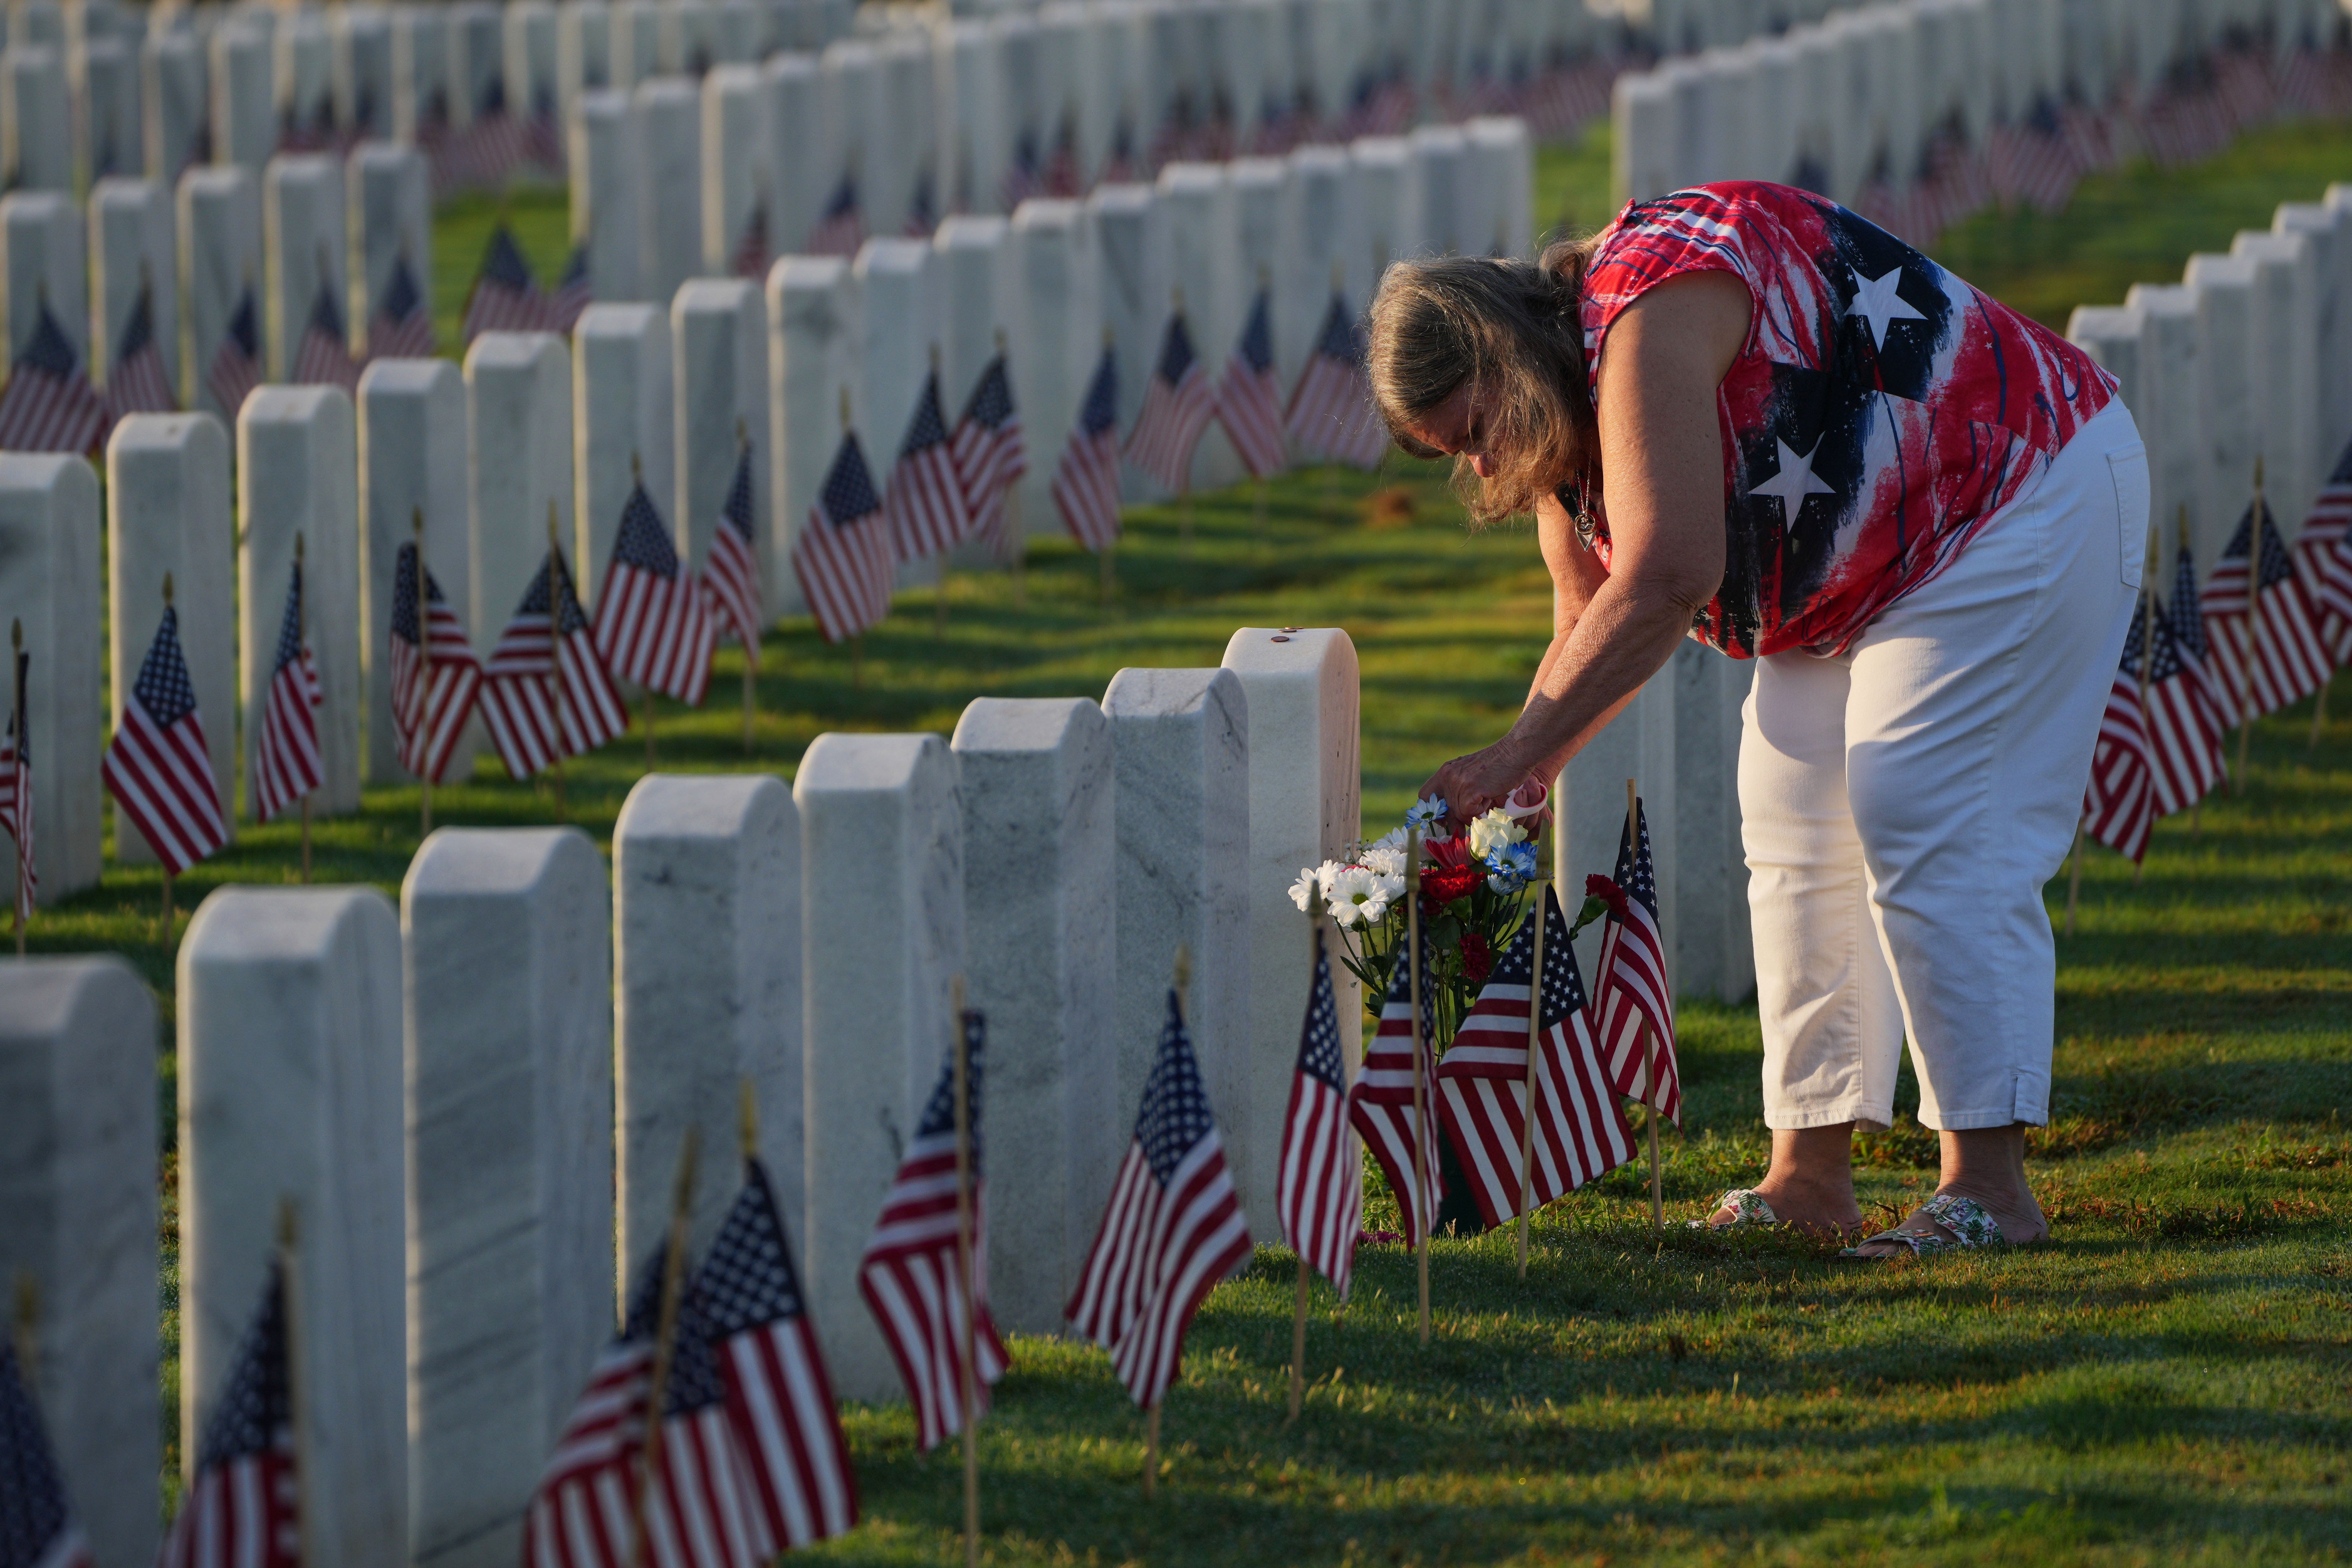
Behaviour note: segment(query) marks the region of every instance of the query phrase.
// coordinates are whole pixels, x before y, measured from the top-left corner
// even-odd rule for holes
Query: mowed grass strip
[[[2059,1230],[2054,1247],[1923,1265],[1853,1266],[1796,1237],[1699,1236],[1681,1223],[1764,1167],[1753,1006],[1682,1006],[1686,1124],[1661,1136],[1668,1230],[1650,1227],[1645,1171],[1629,1166],[1541,1215],[1528,1282],[1517,1280],[1507,1235],[1433,1246],[1433,1341],[1417,1345],[1412,1258],[1394,1247],[1366,1249],[1351,1303],[1316,1288],[1306,1416],[1283,1424],[1294,1262],[1274,1244],[1208,1303],[1164,1417],[1161,1500],[1141,1503],[1142,1426],[1095,1350],[1025,1338],[982,1437],[988,1561],[1001,1563],[2327,1563],[2352,1550],[2344,1502],[2352,1393],[2352,1133],[2340,1116],[2352,1093],[2352,722],[2307,749],[2308,706],[2256,726],[2251,788],[2159,826],[2143,879],[2105,850],[2088,851],[2078,931],[2062,941],[2053,1123],[2032,1140],[2032,1174]],[[752,751],[740,742],[739,651],[724,649],[703,710],[656,704],[655,757],[665,771],[791,770],[823,730],[949,730],[972,696],[1096,694],[1120,666],[1213,664],[1238,625],[1344,625],[1363,658],[1366,824],[1384,828],[1439,763],[1499,734],[1522,699],[1548,626],[1549,589],[1526,528],[1465,534],[1438,471],[1395,458],[1378,478],[1313,469],[1255,489],[1198,497],[1189,547],[1172,506],[1132,510],[1107,606],[1092,556],[1041,540],[1023,574],[952,571],[943,592],[910,591],[864,643],[864,682],[800,620],[764,643]],[[1937,257],[2043,319],[2157,279],[2352,167],[2352,133],[2303,125],[2262,132],[2200,170],[2091,180],[2065,220],[1985,214],[1948,236]],[[847,1419],[867,1523],[816,1557],[877,1565],[960,1561],[957,1452],[918,1456],[904,1410],[853,1408]],[[159,1057],[159,1129],[173,1143],[171,960],[157,873],[110,864],[103,885],[37,920],[35,951],[124,951],[156,986],[167,1018]],[[359,815],[316,824],[317,878],[396,889],[419,838],[417,790],[369,789]],[[1895,1127],[1856,1142],[1864,1207],[1889,1219],[1933,1190],[1937,1154],[1906,1065]],[[1610,216],[1605,126],[1538,158],[1538,218],[1588,229]],[[436,823],[523,826],[558,819],[553,785],[514,784],[490,758],[434,796]],[[647,756],[639,731],[565,769],[562,814],[602,844]],[[475,199],[446,212],[436,233],[435,309],[447,349],[498,204]],[[296,879],[296,829],[260,826],[178,884],[180,920],[214,885]],[[163,1289],[167,1472],[178,1468],[175,1166],[166,1160]],[[505,204],[537,272],[551,284],[567,248],[562,195],[539,192]],[[1374,1177],[1369,1225],[1394,1228],[1394,1208]]]

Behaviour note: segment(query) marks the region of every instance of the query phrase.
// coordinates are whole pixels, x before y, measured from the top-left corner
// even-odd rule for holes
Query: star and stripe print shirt
[[[1719,387],[1718,413],[1725,454],[1727,560],[1718,595],[1696,620],[1694,636],[1737,657],[1843,650],[1885,607],[1937,574],[1990,516],[2036,480],[2070,437],[2116,395],[2116,382],[2080,349],[1990,299],[1865,219],[1812,193],[1759,182],[1701,185],[1628,206],[1601,237],[1585,277],[1582,320],[1589,371],[1596,395],[1610,328],[1648,289],[1692,272],[1726,271],[1745,282],[1754,304],[1748,336]]]

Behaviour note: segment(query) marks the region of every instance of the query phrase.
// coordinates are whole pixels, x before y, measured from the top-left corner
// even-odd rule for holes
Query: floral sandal
[[[1715,1231],[1780,1226],[1780,1222],[1766,1199],[1751,1189],[1733,1189],[1728,1191],[1709,1209],[1709,1218],[1687,1222],[1690,1228]],[[1725,1208],[1733,1210],[1733,1218],[1716,1224],[1712,1218],[1714,1213]]]
[[[1865,1238],[1855,1247],[1841,1249],[1840,1258],[1874,1261],[1901,1255],[1864,1252],[1862,1248],[1879,1242],[1898,1242],[1909,1247],[1913,1258],[1924,1258],[1951,1251],[2011,1246],[1996,1220],[1980,1204],[1959,1194],[1941,1194],[1928,1199],[1916,1213],[1929,1218],[1936,1229],[1923,1234],[1889,1229]]]

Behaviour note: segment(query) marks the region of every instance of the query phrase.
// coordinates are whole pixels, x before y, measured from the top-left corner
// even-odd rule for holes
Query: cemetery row
[[[2240,0],[2229,5],[2086,5],[2066,0],[1888,0],[1769,37],[1620,76],[1614,85],[1614,156],[1620,194],[1637,200],[1710,180],[1757,179],[1804,184],[1861,212],[1916,245],[1930,246],[1944,226],[1996,200],[2062,210],[2079,175],[2143,152],[2168,164],[2210,156],[2239,129],[2282,113],[2352,113],[2352,58],[2344,52],[2346,19],[2334,0]]]
[[[322,1562],[510,1563],[526,1499],[612,1325],[627,1271],[656,1248],[689,1128],[706,1153],[688,1201],[690,1247],[700,1257],[738,1187],[735,1145],[745,1082],[836,1394],[892,1400],[900,1383],[856,1283],[861,1255],[950,1039],[951,981],[988,1019],[988,1268],[994,1321],[1015,1332],[1058,1333],[1160,1040],[1172,955],[1190,951],[1190,1033],[1250,1232],[1272,1239],[1278,1147],[1308,992],[1310,926],[1289,895],[1299,867],[1347,857],[1359,829],[1359,695],[1354,647],[1339,629],[1241,628],[1216,668],[1123,670],[1093,699],[978,700],[953,735],[822,735],[789,785],[765,774],[642,779],[617,819],[611,868],[576,829],[442,829],[418,849],[396,910],[372,889],[226,887],[199,907],[178,950],[183,1450],[193,1467],[268,1268],[281,1199],[296,1215],[294,1382],[306,1529]],[[156,1181],[151,996],[119,960],[94,957],[0,965],[0,1142],[17,1150],[0,1191],[0,1270],[31,1280],[42,1306],[34,1366],[40,1402],[101,1568],[150,1560],[154,1543]],[[1562,875],[1612,865],[1625,775],[1639,771],[1651,799],[1662,922],[1686,990],[1741,994],[1749,984],[1728,770],[1743,668],[1688,648],[1560,782]],[[1338,1012],[1343,1058],[1359,1057],[1360,996],[1343,971]]]

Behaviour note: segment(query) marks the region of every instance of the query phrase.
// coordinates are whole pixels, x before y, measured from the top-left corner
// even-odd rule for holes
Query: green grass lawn
[[[1433,1342],[1415,1342],[1412,1260],[1391,1248],[1366,1252],[1351,1304],[1316,1291],[1306,1415],[1283,1423],[1293,1259],[1276,1246],[1210,1300],[1165,1413],[1160,1500],[1141,1502],[1142,1428],[1096,1351],[1024,1338],[982,1443],[989,1561],[1001,1563],[2326,1563],[2352,1553],[2345,1483],[2352,1455],[2352,1134],[2340,1122],[2352,1086],[2352,721],[2305,750],[2308,708],[2257,726],[2251,790],[2159,827],[2144,881],[2103,850],[2087,861],[2080,931],[2062,941],[2053,1121],[2032,1155],[2055,1246],[1930,1265],[1851,1266],[1791,1238],[1694,1237],[1679,1222],[1763,1168],[1753,1009],[1690,1004],[1682,1012],[1687,1124],[1662,1137],[1669,1231],[1652,1229],[1642,1173],[1626,1169],[1545,1213],[1524,1285],[1503,1237],[1434,1247]],[[1436,471],[1394,458],[1380,478],[1308,471],[1273,485],[1261,524],[1247,489],[1201,498],[1189,549],[1171,508],[1131,511],[1113,602],[1101,602],[1093,560],[1059,542],[1038,544],[1024,575],[955,574],[940,634],[932,593],[910,592],[866,642],[863,687],[803,619],[770,637],[757,677],[760,720],[750,756],[740,739],[738,654],[725,651],[703,711],[660,707],[654,745],[665,770],[791,769],[822,730],[948,730],[972,696],[1097,694],[1120,666],[1213,664],[1237,625],[1344,625],[1362,656],[1366,821],[1384,826],[1435,764],[1498,733],[1523,695],[1549,617],[1545,579],[1525,529],[1467,535]],[[2044,320],[2156,278],[2352,168],[2352,131],[2265,132],[2201,170],[2087,181],[2068,220],[1987,214],[1954,232],[1938,256]],[[955,1562],[960,1469],[953,1449],[920,1457],[905,1411],[854,1409],[847,1419],[867,1522],[815,1557],[876,1564]],[[170,951],[155,872],[110,868],[103,885],[36,921],[34,949],[128,953],[171,1008]],[[415,790],[378,789],[355,817],[319,824],[318,877],[395,889],[418,839]],[[1589,228],[1609,214],[1606,129],[1538,158],[1538,223]],[[1864,1201],[1891,1216],[1933,1189],[1935,1142],[1905,1113],[1893,1131],[1862,1141]],[[552,790],[510,783],[491,762],[435,797],[437,823],[519,824],[555,820]],[[603,843],[646,752],[637,731],[567,770],[566,816]],[[180,880],[181,917],[220,881],[293,881],[295,832],[270,826]],[[453,207],[438,227],[434,298],[447,342],[496,206]],[[565,249],[560,195],[508,203],[531,262],[551,282]],[[164,1428],[176,1462],[176,1235],[166,1173]],[[159,1054],[159,1123],[170,1146],[173,1062]]]

